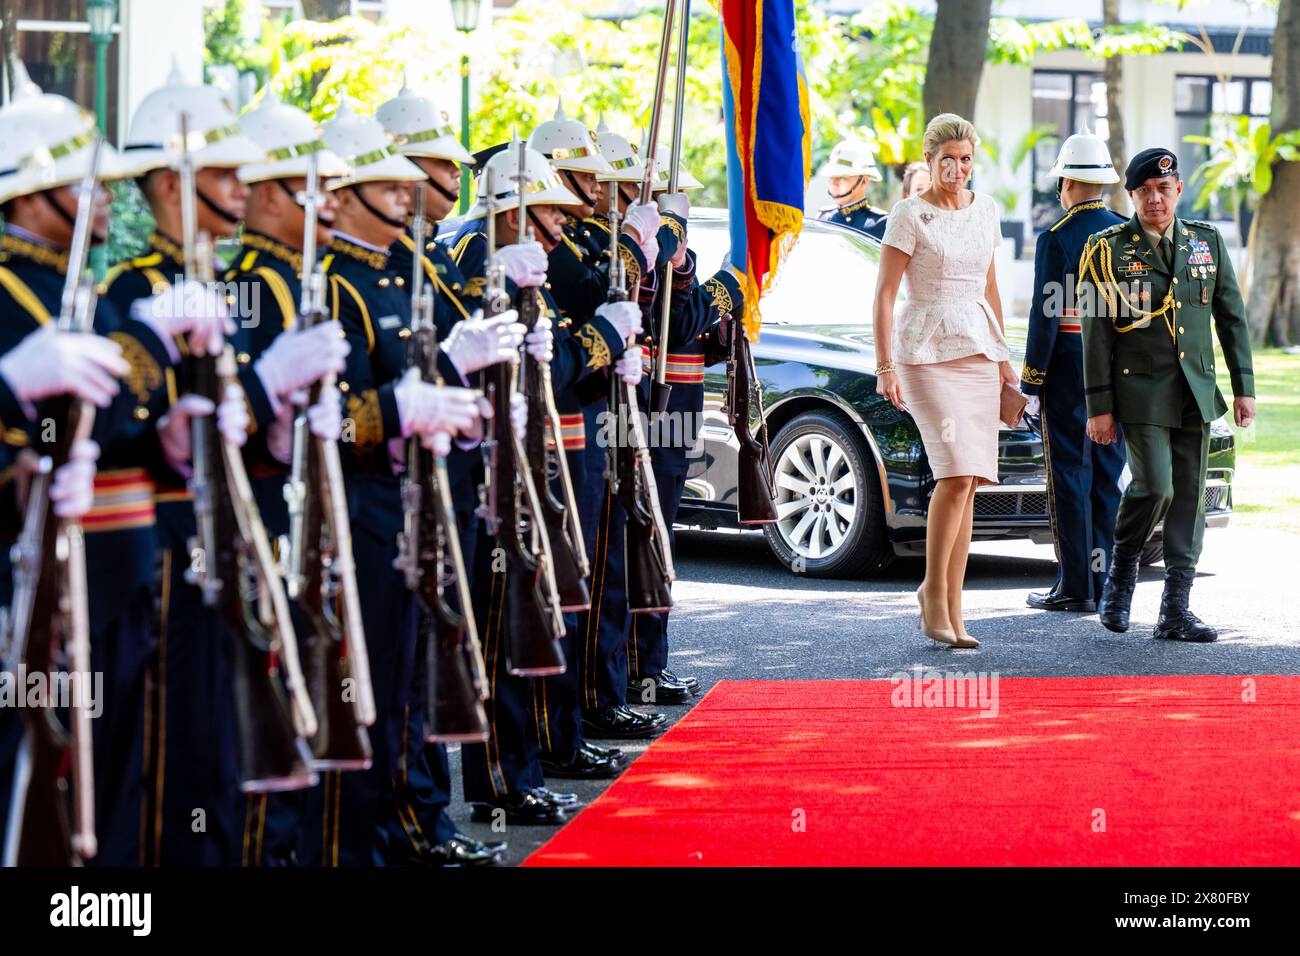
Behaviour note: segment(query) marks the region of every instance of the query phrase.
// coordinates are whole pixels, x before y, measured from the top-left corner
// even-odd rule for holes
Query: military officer
[[[11,541],[22,523],[12,491],[18,455],[43,440],[35,403],[53,395],[76,394],[98,406],[92,438],[73,444],[70,461],[56,475],[56,509],[81,518],[85,534],[92,672],[104,675],[103,711],[93,725],[98,864],[137,865],[144,780],[145,695],[144,673],[152,647],[150,583],[153,564],[154,516],[149,474],[135,456],[137,436],[151,430],[166,406],[164,372],[170,365],[165,347],[151,327],[120,315],[110,302],[98,300],[93,319],[98,336],[66,333],[56,330],[79,202],[78,185],[88,169],[95,132],[94,119],[65,97],[42,93],[18,63],[14,99],[0,111],[0,211],[5,223],[0,245],[0,419],[6,468],[0,482],[8,500],[4,512],[6,536]],[[97,187],[90,222],[90,243],[105,241],[109,216],[109,193]],[[98,172],[102,180],[121,179],[131,171],[117,152],[102,145]],[[16,745],[21,724],[14,711],[0,716],[0,738]],[[0,743],[0,777],[7,782],[13,751]],[[10,598],[8,549],[3,554],[3,604]],[[183,323],[160,313],[158,321],[181,333]],[[0,784],[6,803],[11,788]]]
[[[353,440],[341,443],[352,521],[354,550],[377,714],[370,731],[374,762],[369,770],[332,773],[323,781],[323,799],[320,849],[307,857],[331,866],[423,862],[443,835],[428,832],[411,816],[404,773],[418,621],[417,601],[393,563],[398,556],[397,537],[403,522],[400,482],[393,456],[404,438],[453,434],[478,428],[478,404],[469,389],[431,385],[406,367],[411,303],[406,277],[391,272],[388,251],[405,231],[412,197],[411,184],[426,180],[420,168],[397,152],[379,120],[359,114],[345,101],[324,129],[324,144],[344,159],[352,172],[328,185],[339,196],[333,236],[324,264],[331,310],[352,347],[341,383]]]
[[[876,165],[871,147],[863,141],[851,138],[840,142],[832,149],[829,159],[819,174],[829,177],[829,193],[835,204],[821,208],[819,218],[851,227],[879,239],[883,238],[888,212],[870,204],[867,194],[870,183],[883,181]]]
[[[1081,259],[1085,384],[1089,437],[1102,445],[1115,442],[1123,425],[1132,477],[1118,511],[1113,554],[1099,608],[1101,623],[1113,632],[1127,631],[1141,548],[1162,520],[1166,577],[1155,637],[1200,642],[1215,641],[1218,632],[1189,611],[1188,603],[1204,531],[1204,487],[1210,423],[1228,410],[1216,384],[1212,324],[1222,347],[1234,391],[1233,416],[1237,427],[1247,427],[1255,417],[1254,381],[1246,311],[1225,243],[1217,229],[1208,223],[1177,219],[1174,211],[1183,188],[1174,152],[1157,146],[1136,154],[1126,168],[1125,187],[1136,209],[1132,219],[1094,235]]]
[[[1046,610],[1094,612],[1105,576],[1104,567],[1111,550],[1124,458],[1122,436],[1109,446],[1091,442],[1085,433],[1087,413],[1084,400],[1082,327],[1075,297],[1079,257],[1090,236],[1124,220],[1106,207],[1102,199],[1103,185],[1119,181],[1104,140],[1086,130],[1067,138],[1049,175],[1058,178],[1058,197],[1066,213],[1036,239],[1035,273],[1021,391],[1030,398],[1029,414],[1036,414],[1041,400],[1043,444],[1049,472],[1048,499],[1059,568],[1056,584],[1047,592],[1028,595],[1028,606]]]

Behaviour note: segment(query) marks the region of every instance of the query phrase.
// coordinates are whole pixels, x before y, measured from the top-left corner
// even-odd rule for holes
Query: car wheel
[[[1139,557],[1139,563],[1140,567],[1148,567],[1163,560],[1164,555],[1163,548],[1163,540],[1159,537],[1154,537],[1147,542],[1143,547]]]
[[[867,443],[852,424],[836,414],[818,411],[799,415],[780,430],[771,449],[775,475],[774,491],[778,522],[764,526],[764,534],[775,557],[789,568],[809,576],[838,578],[874,576],[890,564],[895,556],[886,536],[882,499],[875,462]]]

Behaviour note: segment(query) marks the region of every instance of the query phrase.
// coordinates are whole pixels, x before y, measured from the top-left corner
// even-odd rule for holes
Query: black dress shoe
[[[506,823],[516,825],[550,825],[561,824],[567,821],[567,817],[563,809],[555,804],[543,799],[537,794],[531,791],[523,794],[512,794],[489,801],[474,802],[472,806],[471,819],[476,822],[494,822],[496,810],[504,811]]]
[[[608,759],[616,763],[621,764],[625,762],[626,756],[625,752],[618,748],[607,748],[598,746],[587,741],[584,741],[580,748],[596,757]]]
[[[448,840],[407,856],[398,861],[399,865],[431,867],[488,866],[500,864],[506,845],[502,843],[485,844],[479,841],[456,834]]]
[[[612,705],[598,711],[582,711],[582,727],[584,736],[596,739],[640,739],[653,735],[657,726],[654,720],[647,716],[632,711],[625,706]]]
[[[622,705],[621,709],[626,712],[636,717],[647,718],[651,721],[653,727],[657,729],[667,722],[667,715],[661,712],[642,713],[642,712],[633,710],[626,705]]]
[[[482,841],[461,832],[457,832],[448,840],[458,842],[472,848],[477,852],[487,852],[498,856],[504,854],[509,846],[505,841]]]
[[[599,755],[583,746],[567,761],[560,761],[543,756],[541,762],[544,775],[549,778],[578,779],[608,779],[617,776],[622,768],[621,761]]]
[[[698,679],[692,676],[680,676],[665,668],[662,674],[670,680],[679,683],[686,685],[690,690],[692,694],[698,694],[700,691],[700,685]]]
[[[557,792],[545,787],[535,787],[531,792],[543,800],[565,811],[571,811],[584,805],[575,793]]]
[[[1096,604],[1093,600],[1087,599],[1074,598],[1060,593],[1053,589],[1048,592],[1035,592],[1028,595],[1026,602],[1030,607],[1047,611],[1060,611],[1092,613],[1096,611]]]
[[[652,705],[657,704],[678,704],[686,702],[692,694],[690,687],[684,683],[673,679],[665,671],[657,675],[632,678],[628,684],[626,698],[628,703]]]

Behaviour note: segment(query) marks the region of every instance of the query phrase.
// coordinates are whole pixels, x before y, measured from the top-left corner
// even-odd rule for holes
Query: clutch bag
[[[1010,428],[1016,428],[1021,422],[1024,412],[1029,400],[1013,386],[1004,382],[1001,389],[1000,398],[1000,421]]]

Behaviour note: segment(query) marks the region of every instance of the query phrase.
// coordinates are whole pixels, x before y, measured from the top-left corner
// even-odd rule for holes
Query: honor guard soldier
[[[93,725],[95,815],[98,849],[92,863],[121,866],[138,864],[145,753],[145,672],[154,643],[150,632],[154,526],[151,474],[139,466],[140,436],[149,433],[166,406],[164,371],[170,366],[165,346],[151,328],[122,316],[102,298],[95,304],[93,336],[57,330],[79,203],[78,187],[88,170],[97,133],[93,117],[65,97],[42,93],[18,63],[14,98],[0,112],[0,210],[5,222],[0,248],[0,419],[6,468],[2,476],[5,539],[13,540],[23,521],[12,493],[19,456],[48,441],[35,403],[55,395],[74,394],[97,406],[92,437],[72,444],[69,462],[58,470],[51,495],[58,515],[81,517],[85,543],[92,672],[104,677],[103,709]],[[15,710],[0,715],[0,805],[8,805],[13,757],[22,729]],[[106,240],[110,193],[97,186],[87,242],[98,244]],[[124,178],[130,170],[114,149],[101,144],[98,173],[101,182]],[[9,553],[5,548],[2,603],[8,606],[11,595]],[[16,673],[21,661],[0,661],[0,668]]]
[[[671,151],[665,144],[657,152],[658,175],[656,181],[664,191],[657,200],[663,221],[674,232],[671,240],[661,234],[661,245],[678,242],[678,251],[670,257],[673,267],[666,361],[663,378],[670,388],[665,418],[659,419],[650,451],[663,517],[675,549],[674,525],[703,414],[705,353],[718,322],[744,304],[739,283],[733,272],[725,267],[701,284],[696,277],[696,255],[687,247],[688,191],[702,188],[702,184],[683,167],[678,169],[678,193],[668,194]],[[683,703],[700,690],[698,678],[677,675],[668,668],[668,611],[629,615],[627,651],[628,669],[628,700],[635,703]],[[650,332],[646,336],[646,377],[641,397],[647,411],[660,360],[661,304],[657,298],[648,316]]]
[[[547,251],[563,242],[564,210],[581,202],[567,189],[541,154],[529,148],[525,153],[524,184],[519,184],[519,145],[517,141],[488,158],[480,178],[477,203],[452,243],[454,257],[472,287],[483,288],[490,251],[486,242],[487,189],[490,175],[496,210],[497,262],[507,274],[506,291],[513,297],[522,290],[535,289],[542,295],[542,315],[550,317],[554,338],[548,351],[553,387],[559,409],[572,409],[570,393],[581,380],[616,363],[640,318],[635,307],[605,307],[578,328],[557,328],[559,312],[544,286],[547,278]],[[491,820],[502,810],[508,823],[548,824],[562,822],[578,805],[575,795],[557,793],[545,788],[537,734],[529,720],[533,702],[532,679],[509,674],[504,649],[505,629],[516,626],[503,611],[506,589],[491,557],[496,541],[484,534],[476,549],[475,591],[476,615],[483,625],[483,646],[493,693],[486,706],[492,734],[487,744],[462,745],[465,797],[472,805],[475,820]],[[521,187],[527,202],[527,220],[535,240],[518,244]],[[529,344],[530,351],[539,358],[541,342]]]
[[[1020,391],[1030,397],[1029,413],[1036,413],[1041,400],[1043,445],[1049,473],[1048,499],[1059,569],[1056,584],[1047,592],[1028,595],[1028,606],[1046,610],[1094,612],[1105,577],[1104,566],[1111,551],[1124,459],[1122,436],[1107,446],[1089,441],[1085,430],[1087,415],[1084,392],[1082,327],[1076,296],[1079,256],[1091,235],[1124,221],[1102,201],[1103,187],[1120,179],[1111,163],[1106,142],[1086,130],[1067,138],[1049,175],[1057,178],[1058,197],[1066,213],[1037,238],[1034,287]]]
[[[477,372],[518,342],[512,316],[491,323],[474,314],[481,304],[479,296],[470,296],[465,278],[445,248],[434,237],[438,224],[454,210],[459,199],[463,165],[474,166],[475,159],[458,140],[447,113],[432,100],[403,87],[396,97],[379,106],[375,116],[393,138],[396,150],[424,172],[423,211],[430,228],[420,260],[426,282],[434,294],[435,321],[444,367],[442,375],[449,384],[472,384]],[[425,742],[422,707],[408,707],[407,751],[403,777],[413,819],[436,839],[433,848],[419,857],[420,862],[433,865],[485,865],[497,862],[507,846],[503,842],[482,843],[456,831],[445,810],[451,800],[451,781],[445,745]],[[472,567],[473,547],[477,537],[473,514],[477,501],[476,467],[483,457],[477,443],[454,443],[445,459],[465,567]],[[410,282],[416,262],[414,239],[408,228],[389,249],[389,269]],[[418,687],[423,685],[425,632],[422,627],[416,654]]]
[[[529,146],[544,155],[579,203],[567,208],[558,243],[548,253],[547,285],[561,316],[556,326],[560,335],[587,322],[605,307],[609,290],[608,249],[597,246],[583,222],[593,215],[605,188],[596,176],[614,171],[598,149],[596,134],[581,122],[567,117],[561,104],[552,119],[539,125],[529,137]],[[534,681],[533,725],[541,750],[542,769],[547,776],[574,779],[615,777],[624,764],[622,751],[597,747],[584,739],[581,716],[581,642],[577,611],[565,614],[566,630],[563,646],[566,659],[572,663],[565,673]],[[599,500],[604,495],[604,472],[591,472],[587,454],[583,405],[599,402],[607,397],[607,387],[592,390],[588,401],[578,396],[576,387],[558,395],[563,443],[578,505]],[[619,239],[640,264],[644,256],[631,234],[624,232]],[[584,547],[597,528],[583,526]],[[626,352],[618,361],[627,364],[639,361]],[[607,381],[602,374],[587,380],[598,385]],[[596,511],[588,507],[585,513],[594,518]]]
[[[850,227],[882,240],[889,212],[870,204],[867,195],[870,182],[882,182],[882,177],[875,163],[872,149],[867,143],[856,139],[845,139],[832,149],[828,162],[820,171],[820,175],[829,177],[829,193],[835,204],[819,209],[819,218]]]
[[[160,480],[155,493],[161,562],[159,645],[151,686],[157,739],[150,742],[151,768],[143,857],[148,865],[234,865],[239,863],[244,802],[240,789],[231,661],[232,632],[220,608],[209,606],[191,571],[197,527],[194,502],[186,485],[191,468],[191,419],[215,413],[206,398],[188,393],[192,387],[182,355],[219,351],[223,333],[244,359],[248,329],[227,317],[236,307],[217,289],[186,282],[183,243],[182,118],[187,123],[188,139],[184,145],[195,174],[195,233],[205,233],[214,241],[235,235],[249,190],[238,180],[237,167],[263,158],[264,152],[240,131],[232,106],[214,87],[188,83],[174,66],[165,85],[146,96],[133,116],[124,149],[156,223],[147,253],[113,267],[105,280],[105,296],[124,314],[143,315],[143,301],[154,292],[168,292],[204,317],[225,323],[219,334],[196,350],[165,337],[176,371],[169,387],[177,398],[157,429],[159,455],[171,469],[170,480]],[[230,388],[216,411],[221,436],[241,448],[250,429],[267,426],[274,417],[274,394],[245,358],[238,370],[240,388]],[[204,827],[194,827],[195,808],[203,808]]]
[[[292,453],[294,407],[291,386],[303,380],[302,371],[320,369],[324,358],[331,372],[342,372],[348,347],[334,323],[323,323],[302,333],[295,331],[302,295],[302,274],[315,264],[303,262],[305,199],[310,163],[314,161],[320,181],[348,174],[348,165],[324,146],[317,126],[305,112],[282,103],[269,90],[258,106],[240,117],[240,129],[264,151],[259,161],[240,167],[238,177],[249,189],[240,247],[225,278],[248,308],[246,354],[267,384],[276,419],[253,435],[246,452],[253,488],[264,525],[274,542],[289,534],[290,522],[285,489]],[[271,794],[249,794],[246,798],[242,855],[244,866],[296,866],[309,793],[305,789]],[[341,428],[340,393],[334,389],[323,392],[319,404],[306,410],[309,427],[316,437],[338,440]],[[332,193],[317,193],[317,250],[328,246],[336,203]],[[305,646],[312,638],[312,625],[299,614],[293,616],[298,641]]]
[[[1226,246],[1218,230],[1208,223],[1176,219],[1175,208],[1183,188],[1173,151],[1153,147],[1135,155],[1126,169],[1125,185],[1136,211],[1130,220],[1094,235],[1080,260],[1088,436],[1102,445],[1116,441],[1122,424],[1132,478],[1119,505],[1113,554],[1099,609],[1102,625],[1115,632],[1127,631],[1141,550],[1162,519],[1166,577],[1155,637],[1198,642],[1215,641],[1217,632],[1190,612],[1188,602],[1204,532],[1204,490],[1210,423],[1228,411],[1215,382],[1214,325],[1232,381],[1234,420],[1238,427],[1248,427],[1255,415],[1254,384],[1246,311]]]
[[[371,865],[435,861],[440,834],[426,832],[410,811],[411,801],[404,776],[408,708],[411,704],[419,607],[401,572],[394,567],[404,517],[395,448],[405,451],[399,440],[415,436],[427,439],[477,428],[478,408],[472,391],[426,383],[407,364],[411,317],[408,277],[391,272],[388,249],[405,233],[412,196],[411,184],[426,180],[420,168],[399,154],[377,118],[359,115],[345,102],[324,129],[325,144],[350,164],[351,174],[330,184],[339,201],[333,241],[324,263],[328,281],[328,301],[352,348],[341,385],[352,439],[341,444],[349,494],[355,557],[377,714],[370,731],[374,762],[369,770],[344,772],[323,781],[322,860],[326,865]]]

